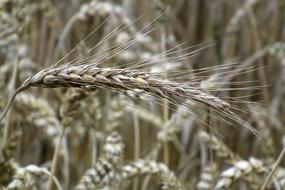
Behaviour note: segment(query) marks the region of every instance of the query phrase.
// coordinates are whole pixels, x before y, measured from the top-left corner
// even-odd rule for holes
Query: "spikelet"
[[[22,189],[37,190],[46,189],[47,178],[50,174],[48,170],[46,168],[42,168],[35,165],[29,165],[27,166],[22,168],[22,167],[17,168],[16,174],[14,176],[12,181],[8,184],[7,189],[10,190],[24,190]],[[54,177],[53,179],[57,186],[57,189],[61,189],[59,184],[56,178]]]
[[[82,178],[76,188],[79,190],[88,189],[100,188],[113,186],[125,180],[128,180],[136,176],[147,175],[149,174],[154,175],[158,175],[162,180],[164,188],[175,188],[180,187],[180,183],[172,171],[170,171],[166,165],[162,163],[158,163],[154,161],[138,160],[126,165],[121,165],[123,154],[123,145],[121,136],[116,132],[114,132],[106,138],[106,143],[104,146],[104,157],[100,158],[95,164],[93,168],[88,170],[87,171]]]
[[[87,170],[82,178],[76,188],[78,190],[99,188],[111,186],[119,181],[119,177],[117,172],[118,168],[122,164],[124,149],[124,145],[122,142],[122,138],[120,134],[116,132],[112,133],[106,137],[106,141],[105,144],[103,148],[104,153],[103,157],[98,159],[95,164],[93,168]]]
[[[220,178],[216,184],[215,188],[216,190],[229,189],[233,184],[236,181],[243,178],[245,179],[248,176],[258,173],[262,173],[267,172],[267,167],[266,169],[261,161],[254,158],[250,158],[249,161],[243,160],[237,161],[234,165],[234,166],[222,172]],[[250,185],[253,186],[253,184]]]
[[[80,89],[68,89],[63,99],[63,102],[60,108],[60,114],[61,118],[71,117],[75,117],[77,113],[77,110],[80,105],[80,101],[84,100],[87,96],[87,94],[84,90]]]
[[[200,138],[205,141],[205,142],[209,147],[215,151],[216,155],[222,158],[228,162],[230,163],[234,163],[238,160],[240,160],[240,157],[231,150],[222,142],[213,135],[211,135],[205,132],[201,131],[199,134],[199,138]]]
[[[120,171],[120,175],[122,179],[122,180],[126,180],[136,176],[147,175],[157,175],[161,178],[164,190],[165,189],[180,189],[181,184],[180,183],[173,172],[169,170],[169,169],[165,164],[152,161],[142,160],[138,160],[131,163],[123,166]]]
[[[205,166],[200,177],[200,181],[198,182],[197,187],[196,185],[197,190],[209,190],[213,189],[217,173],[217,168],[218,168],[216,163],[209,163],[209,164]]]
[[[123,144],[121,135],[117,132],[112,132],[111,134],[107,136],[106,141],[106,142],[103,148],[104,152],[104,158],[108,160],[110,162],[115,166],[121,164],[123,160],[124,148],[124,144]]]
[[[101,188],[110,186],[118,181],[119,176],[117,175],[113,166],[108,160],[101,158],[95,163],[95,164],[93,168],[87,170],[77,186],[76,187],[77,190],[89,190]]]

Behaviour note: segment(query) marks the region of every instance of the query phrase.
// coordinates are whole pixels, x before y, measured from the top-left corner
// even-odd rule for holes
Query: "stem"
[[[140,128],[139,121],[137,113],[133,113],[134,129],[134,159],[137,160],[139,159],[140,155]],[[137,179],[135,179],[133,185],[133,190],[135,190],[139,189],[139,180]]]
[[[9,84],[11,84],[9,90],[9,96],[12,96],[13,95],[13,91],[15,90],[16,81],[18,73],[19,57],[17,57],[16,62],[14,64],[13,71],[11,79],[11,83]],[[5,123],[4,131],[3,142],[4,147],[6,143],[8,138],[9,131],[9,127],[11,111],[10,111],[8,112],[7,113],[7,119]]]
[[[159,152],[161,151],[162,145],[160,142],[154,149],[153,156],[152,156],[149,158],[147,158],[155,161],[156,161],[158,157]],[[144,190],[148,190],[149,189],[148,186],[150,182],[151,176],[149,175],[147,175],[144,180],[142,184],[142,188],[140,189]]]
[[[48,181],[48,190],[52,190],[53,182],[53,176],[54,176],[56,171],[58,158],[59,152],[60,147],[61,143],[63,137],[65,132],[65,128],[63,127],[62,126],[59,138],[55,148],[55,150],[52,161],[51,170],[51,174]]]
[[[134,143],[135,141],[134,147],[135,145],[134,156],[135,160],[139,159],[140,155],[140,128],[138,116],[135,112],[133,115],[134,123],[134,138],[135,136]]]
[[[285,148],[284,146],[279,156],[274,164],[273,168],[272,169],[268,175],[264,183],[261,188],[261,190],[265,190],[266,188],[266,187],[270,181],[275,172],[278,167],[278,166],[282,160],[283,156],[284,158],[285,152]]]
[[[169,151],[169,144],[167,141],[163,143],[163,154],[164,162],[168,167],[170,162],[169,154],[170,156]],[[168,121],[169,115],[169,103],[167,99],[164,99],[163,104],[163,112],[164,122],[166,123]],[[165,127],[168,127],[166,124]],[[163,128],[162,130],[164,130]]]
[[[166,99],[164,99],[163,102],[163,114],[164,122],[167,122],[169,118],[169,101]],[[164,162],[168,167],[169,163],[169,146],[168,142],[164,142],[163,147],[164,147],[163,150],[163,154]],[[166,51],[166,30],[163,26],[161,29],[162,30],[161,35],[161,47],[162,51]]]

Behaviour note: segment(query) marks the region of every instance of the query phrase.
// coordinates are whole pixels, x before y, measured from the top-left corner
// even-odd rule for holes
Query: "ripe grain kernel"
[[[88,82],[94,82],[95,80],[95,78],[90,75],[86,74],[83,74],[82,78],[84,78],[82,79]]]
[[[75,80],[80,80],[83,78],[78,74],[80,73],[76,74],[78,73],[70,73],[68,78]]]
[[[43,84],[49,85],[52,84],[54,84],[54,83],[56,80],[54,76],[52,75],[47,75],[43,77],[43,82],[42,80]]]
[[[147,81],[143,80],[145,79],[139,78],[134,78],[133,81],[134,79],[135,83],[141,86],[143,86],[148,85]]]

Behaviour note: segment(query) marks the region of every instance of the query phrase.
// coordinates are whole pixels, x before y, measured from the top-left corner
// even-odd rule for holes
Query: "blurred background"
[[[147,169],[139,168],[126,179],[117,181],[106,175],[109,171],[99,175],[100,181],[108,181],[102,185],[89,186],[82,189],[161,189],[164,183],[163,177],[166,170],[162,169],[165,165],[178,182],[181,189],[262,189],[285,189],[285,158],[282,158],[268,182],[266,180],[285,143],[285,44],[285,0],[124,0],[0,0],[0,106],[2,110],[15,89],[29,77],[45,68],[67,63],[80,64],[100,63],[103,67],[127,67],[140,63],[136,69],[143,71],[160,73],[164,78],[177,79],[218,97],[230,103],[233,111],[262,135],[256,135],[245,127],[242,122],[230,118],[200,103],[188,101],[188,107],[147,95],[134,93],[127,96],[123,94],[100,89],[93,91],[71,88],[58,88],[54,89],[32,88],[20,93],[5,120],[0,123],[0,189],[55,189],[60,185],[64,189],[72,189],[88,178],[87,169],[99,170],[95,167],[99,158],[107,158],[105,148],[108,137],[120,136],[118,144],[124,146],[124,151],[113,155],[120,158],[120,163],[111,166],[119,170],[123,166],[137,167],[136,160],[143,160]],[[56,175],[59,185],[51,185],[49,181],[50,175]],[[150,166],[149,161],[163,164],[156,169]]]

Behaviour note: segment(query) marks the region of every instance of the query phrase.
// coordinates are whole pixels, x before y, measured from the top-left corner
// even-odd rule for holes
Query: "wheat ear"
[[[11,105],[17,94],[31,86],[42,86],[47,88],[64,87],[76,87],[88,89],[94,89],[97,87],[124,92],[128,90],[141,90],[145,92],[153,94],[157,96],[166,98],[183,97],[190,98],[194,100],[202,102],[214,107],[224,109],[229,109],[229,104],[216,97],[203,92],[200,90],[189,87],[179,83],[166,80],[156,77],[156,74],[133,70],[109,68],[101,68],[89,63],[88,65],[70,66],[62,66],[55,68],[50,68],[43,70],[26,80],[22,86],[17,89],[9,101],[8,104],[1,115],[0,120],[2,120]]]
[[[48,68],[43,70],[26,80],[21,87],[16,90],[0,117],[0,121],[2,120],[11,106],[17,94],[31,86],[38,87],[54,88],[59,87],[74,87],[92,90],[99,88],[119,92],[126,93],[129,91],[138,91],[150,94],[160,98],[167,98],[172,104],[182,103],[181,98],[188,99],[198,102],[200,102],[215,109],[217,109],[226,114],[230,118],[247,127],[254,133],[260,136],[260,134],[230,110],[230,105],[224,101],[199,89],[183,83],[167,80],[160,77],[159,73],[153,73],[136,70],[121,69],[115,68],[101,68],[94,64],[85,64],[83,65],[65,65],[53,68]]]
[[[247,176],[251,175],[255,173],[266,173],[267,171],[267,167],[266,169],[261,161],[251,157],[248,161],[246,160],[240,160],[236,162],[233,166],[222,172],[220,178],[216,184],[215,189],[216,190],[221,190],[228,189],[232,186],[234,182]]]

